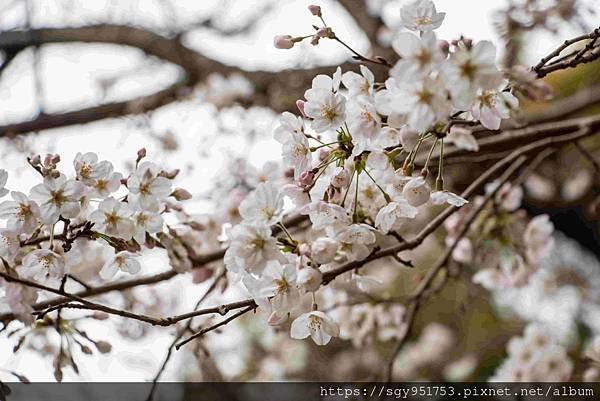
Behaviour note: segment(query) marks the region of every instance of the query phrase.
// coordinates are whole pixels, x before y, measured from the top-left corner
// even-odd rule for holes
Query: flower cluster
[[[229,247],[225,255],[226,268],[237,275],[260,307],[269,313],[268,322],[273,325],[283,324],[289,315],[302,307],[302,293],[313,293],[312,311],[302,313],[291,325],[291,334],[295,339],[311,336],[317,344],[324,344],[340,330],[318,307],[316,294],[325,274],[341,264],[365,260],[376,250],[399,239],[399,230],[403,230],[426,209],[444,204],[460,207],[467,203],[465,199],[444,189],[443,172],[444,139],[461,147],[476,150],[477,144],[471,133],[459,127],[477,122],[494,131],[519,103],[507,89],[507,82],[495,64],[496,50],[490,42],[473,43],[466,38],[450,43],[438,41],[433,30],[439,27],[444,17],[429,0],[419,0],[404,6],[401,10],[404,28],[419,33],[397,32],[392,45],[401,59],[393,66],[381,61],[374,63],[390,67],[388,78],[383,85],[376,82],[374,72],[360,64],[360,72],[336,70],[333,76],[317,75],[302,99],[297,101],[301,117],[285,111],[273,135],[282,146],[283,163],[293,171],[293,179],[284,184],[270,181],[259,184],[239,205],[240,224],[228,231]],[[290,48],[295,43],[310,37],[341,41],[325,23],[320,7],[311,6],[309,11],[325,25],[315,34],[303,37],[279,36],[274,39],[277,48]],[[309,216],[310,230],[301,237],[294,237],[284,224],[284,217],[293,212]],[[419,174],[413,174],[417,152],[428,143],[431,148]],[[438,176],[432,184],[428,178],[430,160],[439,144]],[[367,278],[355,273],[351,278],[359,288]]]
[[[489,381],[496,382],[560,382],[569,380],[573,370],[573,363],[569,357],[565,348],[556,343],[554,339],[548,336],[544,329],[534,324],[526,326],[523,337],[513,337],[507,346],[508,356]]]
[[[110,161],[100,161],[95,153],[78,153],[73,162],[73,174],[69,177],[58,169],[60,159],[58,155],[37,156],[29,159],[30,165],[41,174],[42,182],[32,187],[28,194],[16,191],[10,193],[12,200],[6,200],[0,203],[0,217],[5,223],[4,228],[0,229],[0,254],[11,275],[45,284],[56,285],[75,270],[82,257],[80,249],[83,245],[82,240],[96,240],[114,251],[99,271],[100,278],[110,280],[119,271],[135,274],[141,270],[137,256],[142,246],[153,247],[160,242],[164,227],[163,215],[170,210],[170,202],[188,197],[186,191],[172,188],[172,181],[178,172],[165,172],[153,163],[144,161],[145,153],[143,149],[138,153],[135,170],[127,176],[115,171]],[[29,287],[20,286],[6,282],[4,296],[13,311],[26,321],[32,321],[30,305],[37,299],[37,291]],[[3,169],[0,173],[0,180],[4,187],[7,175]],[[4,197],[9,192],[2,187],[1,193]]]

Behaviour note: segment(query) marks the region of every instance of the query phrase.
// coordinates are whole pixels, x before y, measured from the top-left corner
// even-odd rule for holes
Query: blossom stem
[[[334,34],[331,35],[334,35],[330,38],[341,44],[345,47],[352,53],[353,53],[356,59],[367,62],[372,63],[377,65],[381,65],[386,67],[391,68],[391,64],[386,60],[378,58],[377,60],[371,59],[362,55],[356,51],[339,38]]]
[[[331,145],[339,143],[339,141],[333,141],[335,142],[326,143],[322,143],[321,145],[314,147],[312,147],[310,148],[311,152],[315,151],[326,146],[331,147]]]
[[[440,138],[440,153],[439,162],[438,175],[436,181],[436,190],[438,191],[442,191],[443,189],[443,169],[444,147],[444,138]]]
[[[367,175],[373,182],[378,188],[382,193],[387,203],[389,203],[391,200],[390,196],[386,193],[386,192],[376,181],[366,169],[364,169],[364,170]]]
[[[284,222],[279,222],[278,225],[287,236],[292,242],[296,242],[295,241],[283,223]]]
[[[428,166],[434,150],[437,145],[438,141],[438,139],[436,139],[431,147],[427,157],[426,161],[422,170],[422,171],[427,172]]]
[[[358,198],[358,194],[359,178],[360,174],[361,173],[357,172],[356,177],[356,181],[355,196],[354,200],[353,217],[353,222],[356,222],[357,216],[357,210]]]

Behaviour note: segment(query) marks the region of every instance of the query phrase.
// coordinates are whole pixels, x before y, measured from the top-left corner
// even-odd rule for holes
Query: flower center
[[[321,113],[322,117],[327,120],[332,121],[336,118],[337,114],[334,108],[330,105],[324,105]]]
[[[260,237],[256,237],[250,242],[250,246],[256,249],[263,249],[265,245],[265,241],[264,239]]]
[[[483,92],[481,96],[479,96],[479,99],[482,105],[489,108],[493,108],[496,104],[496,97],[494,93],[494,92],[487,90]]]
[[[27,217],[31,215],[31,209],[29,205],[25,204],[19,204],[18,209],[16,214],[17,218],[21,221],[25,220]]]
[[[286,294],[289,290],[289,284],[286,280],[282,278],[283,279],[274,279],[273,281],[276,287],[275,291],[277,295]]]
[[[86,163],[83,163],[80,169],[80,174],[82,178],[89,178],[91,174],[93,171],[93,169],[91,165]]]
[[[59,191],[55,191],[51,192],[51,202],[58,206],[60,206],[67,201],[67,199],[64,195],[62,190],[57,190]]]
[[[274,216],[275,212],[275,209],[271,207],[265,207],[261,209],[261,213],[268,219],[270,219]]]
[[[429,25],[433,22],[431,17],[427,16],[418,16],[415,21],[417,25],[421,25],[421,26],[425,25]]]
[[[322,319],[316,316],[311,315],[310,317],[309,315],[309,321],[308,326],[311,331],[317,331],[321,329],[322,325]]]

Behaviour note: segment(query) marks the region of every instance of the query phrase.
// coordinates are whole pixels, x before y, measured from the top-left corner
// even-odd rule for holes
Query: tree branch
[[[252,104],[267,106],[277,111],[294,110],[296,100],[302,97],[306,88],[310,86],[313,77],[318,74],[332,74],[334,67],[319,67],[308,69],[289,69],[277,72],[263,71],[247,71],[209,58],[182,44],[179,37],[168,38],[141,28],[129,26],[103,24],[98,25],[70,28],[48,28],[25,31],[9,31],[0,33],[0,49],[9,52],[19,51],[27,47],[56,43],[105,43],[129,46],[142,50],[147,54],[179,66],[184,71],[184,78],[168,88],[152,94],[121,102],[117,102],[63,113],[36,116],[33,120],[0,126],[0,136],[13,136],[39,130],[89,123],[107,118],[144,113],[175,101],[187,92],[183,89],[199,84],[212,73],[227,75],[238,73],[243,75],[253,84],[255,92]],[[358,70],[357,63],[346,63],[342,65],[344,70]],[[383,79],[384,69],[375,72],[379,79]]]

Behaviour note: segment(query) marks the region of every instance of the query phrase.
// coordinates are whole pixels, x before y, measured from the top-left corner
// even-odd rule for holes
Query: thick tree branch
[[[139,49],[149,55],[179,66],[183,70],[185,78],[168,88],[152,94],[121,102],[117,102],[84,109],[50,115],[41,115],[28,121],[0,126],[0,136],[16,135],[44,129],[63,127],[92,122],[107,118],[147,112],[174,101],[186,93],[183,88],[197,85],[212,73],[219,73],[226,76],[235,73],[242,74],[254,85],[255,95],[252,104],[268,106],[277,111],[291,110],[295,109],[295,101],[302,96],[316,74],[332,74],[334,67],[320,67],[308,69],[289,69],[278,72],[262,71],[247,71],[235,66],[231,66],[209,58],[182,44],[179,37],[169,38],[138,27],[104,24],[99,25],[70,28],[58,28],[38,29],[27,31],[9,31],[0,33],[0,49],[9,52],[19,51],[27,47],[56,43],[105,43],[129,46]],[[356,63],[347,63],[342,66],[344,70],[358,69]],[[385,70],[375,72],[383,75]]]

